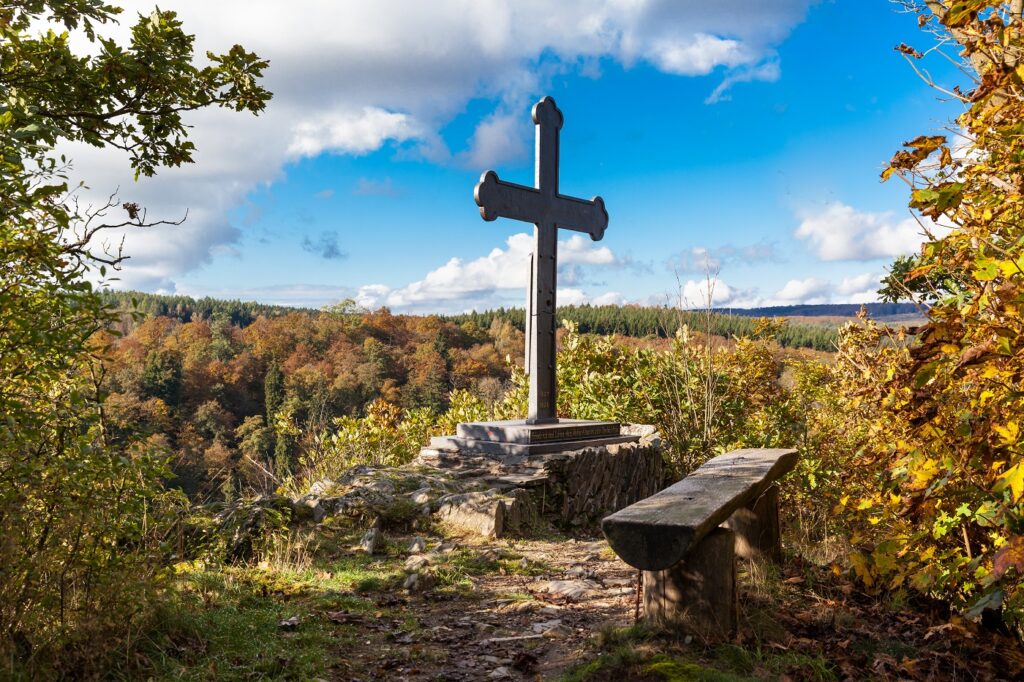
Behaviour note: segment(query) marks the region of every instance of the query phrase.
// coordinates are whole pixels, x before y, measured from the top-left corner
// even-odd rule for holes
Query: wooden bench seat
[[[793,449],[742,449],[713,458],[685,478],[662,491],[606,517],[601,526],[613,550],[628,564],[644,571],[644,613],[649,620],[672,625],[705,636],[728,635],[736,629],[735,554],[749,558],[759,554],[778,559],[779,551],[776,481],[794,468],[799,457]]]

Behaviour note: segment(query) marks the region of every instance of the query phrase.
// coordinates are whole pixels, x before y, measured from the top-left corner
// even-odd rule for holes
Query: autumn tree
[[[53,149],[68,140],[124,151],[137,175],[152,175],[161,167],[191,162],[194,149],[181,115],[210,105],[257,112],[270,97],[257,81],[267,63],[236,45],[224,54],[207,54],[207,65],[194,65],[193,42],[172,11],[138,17],[125,45],[100,37],[103,26],[116,20],[120,10],[95,0],[8,0],[0,8],[0,324],[0,522],[0,668],[12,667],[28,678],[83,676],[105,667],[104,657],[146,617],[161,567],[160,522],[165,495],[160,482],[166,471],[159,441],[108,437],[103,402],[102,339],[95,333],[116,321],[86,275],[102,277],[120,262],[121,254],[94,249],[94,237],[104,229],[144,224],[144,209],[132,204],[80,208],[66,178],[67,163]],[[83,53],[74,52],[71,31],[88,43]]]
[[[1024,611],[1024,466],[1021,416],[1024,412],[1024,127],[1024,41],[1021,1],[965,0],[907,4],[920,14],[920,24],[939,40],[925,52],[942,52],[959,64],[971,82],[950,87],[933,84],[964,107],[948,134],[923,135],[910,141],[893,158],[882,178],[902,178],[910,188],[910,206],[920,215],[928,236],[918,256],[897,262],[886,285],[891,298],[898,294],[932,304],[913,341],[890,336],[876,326],[850,331],[842,353],[856,409],[875,410],[865,459],[852,469],[849,505],[871,521],[857,539],[865,550],[855,557],[858,572],[866,583],[894,588],[906,585],[952,601],[977,616],[1001,611],[1008,620],[1021,624]],[[925,78],[921,51],[903,44],[898,49]]]

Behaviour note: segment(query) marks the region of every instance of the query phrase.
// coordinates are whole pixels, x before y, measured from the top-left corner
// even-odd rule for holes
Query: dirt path
[[[357,641],[347,641],[337,649],[338,661],[332,670],[332,679],[357,681],[382,680],[457,680],[544,679],[578,662],[594,634],[609,626],[619,627],[633,623],[636,572],[616,558],[603,540],[574,540],[488,541],[467,537],[450,539],[445,549],[475,554],[485,560],[495,557],[514,557],[513,569],[467,576],[470,584],[455,592],[426,590],[418,594],[387,594],[377,599],[381,618],[365,624]],[[443,577],[444,566],[434,569]]]

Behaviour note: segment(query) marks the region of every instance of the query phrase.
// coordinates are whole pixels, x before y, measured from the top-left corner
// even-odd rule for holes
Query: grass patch
[[[146,633],[140,646],[139,662],[147,671],[146,677],[156,680],[198,680],[311,679],[323,674],[329,664],[328,654],[332,639],[329,624],[312,610],[309,603],[298,601],[284,605],[279,598],[263,592],[255,584],[234,579],[229,574],[201,573],[183,576],[176,591],[155,620],[153,629]],[[278,626],[280,621],[295,616],[299,617],[299,626],[288,632]],[[137,678],[126,674],[123,679]]]
[[[738,676],[734,674],[713,669],[699,663],[661,654],[644,654],[627,645],[601,655],[594,660],[571,669],[558,678],[560,682],[609,682],[613,680],[632,680],[640,682],[752,682],[753,678]]]
[[[813,656],[791,651],[782,651],[778,652],[756,648],[744,648],[730,643],[715,648],[712,652],[713,659],[722,667],[732,672],[744,675],[749,675],[765,671],[775,675],[788,674],[795,675],[802,680],[816,680],[822,682],[830,682],[838,679],[830,663],[820,656]]]

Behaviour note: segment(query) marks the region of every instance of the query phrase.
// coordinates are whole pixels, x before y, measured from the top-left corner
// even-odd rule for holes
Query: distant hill
[[[746,317],[854,317],[863,306],[871,317],[877,319],[901,316],[921,316],[918,307],[911,303],[876,303],[859,304],[824,304],[775,306],[752,308],[718,308],[716,312]]]
[[[754,332],[757,317],[782,317],[790,320],[776,338],[781,346],[795,348],[811,348],[824,351],[834,350],[838,327],[856,315],[861,306],[857,304],[825,304],[714,310],[709,318],[703,311],[682,311],[668,307],[627,305],[583,306],[558,307],[557,317],[575,322],[582,333],[615,334],[633,337],[670,336],[682,325],[725,337],[746,336]],[[124,310],[136,310],[146,317],[159,316],[174,318],[183,322],[221,317],[240,327],[248,326],[259,317],[273,317],[296,312],[317,315],[317,310],[220,299],[110,291],[103,294],[108,302]],[[524,311],[520,308],[492,310],[440,317],[458,323],[470,322],[486,330],[495,318],[503,318],[523,330]],[[865,304],[873,318],[889,322],[908,322],[922,317],[913,304]]]

